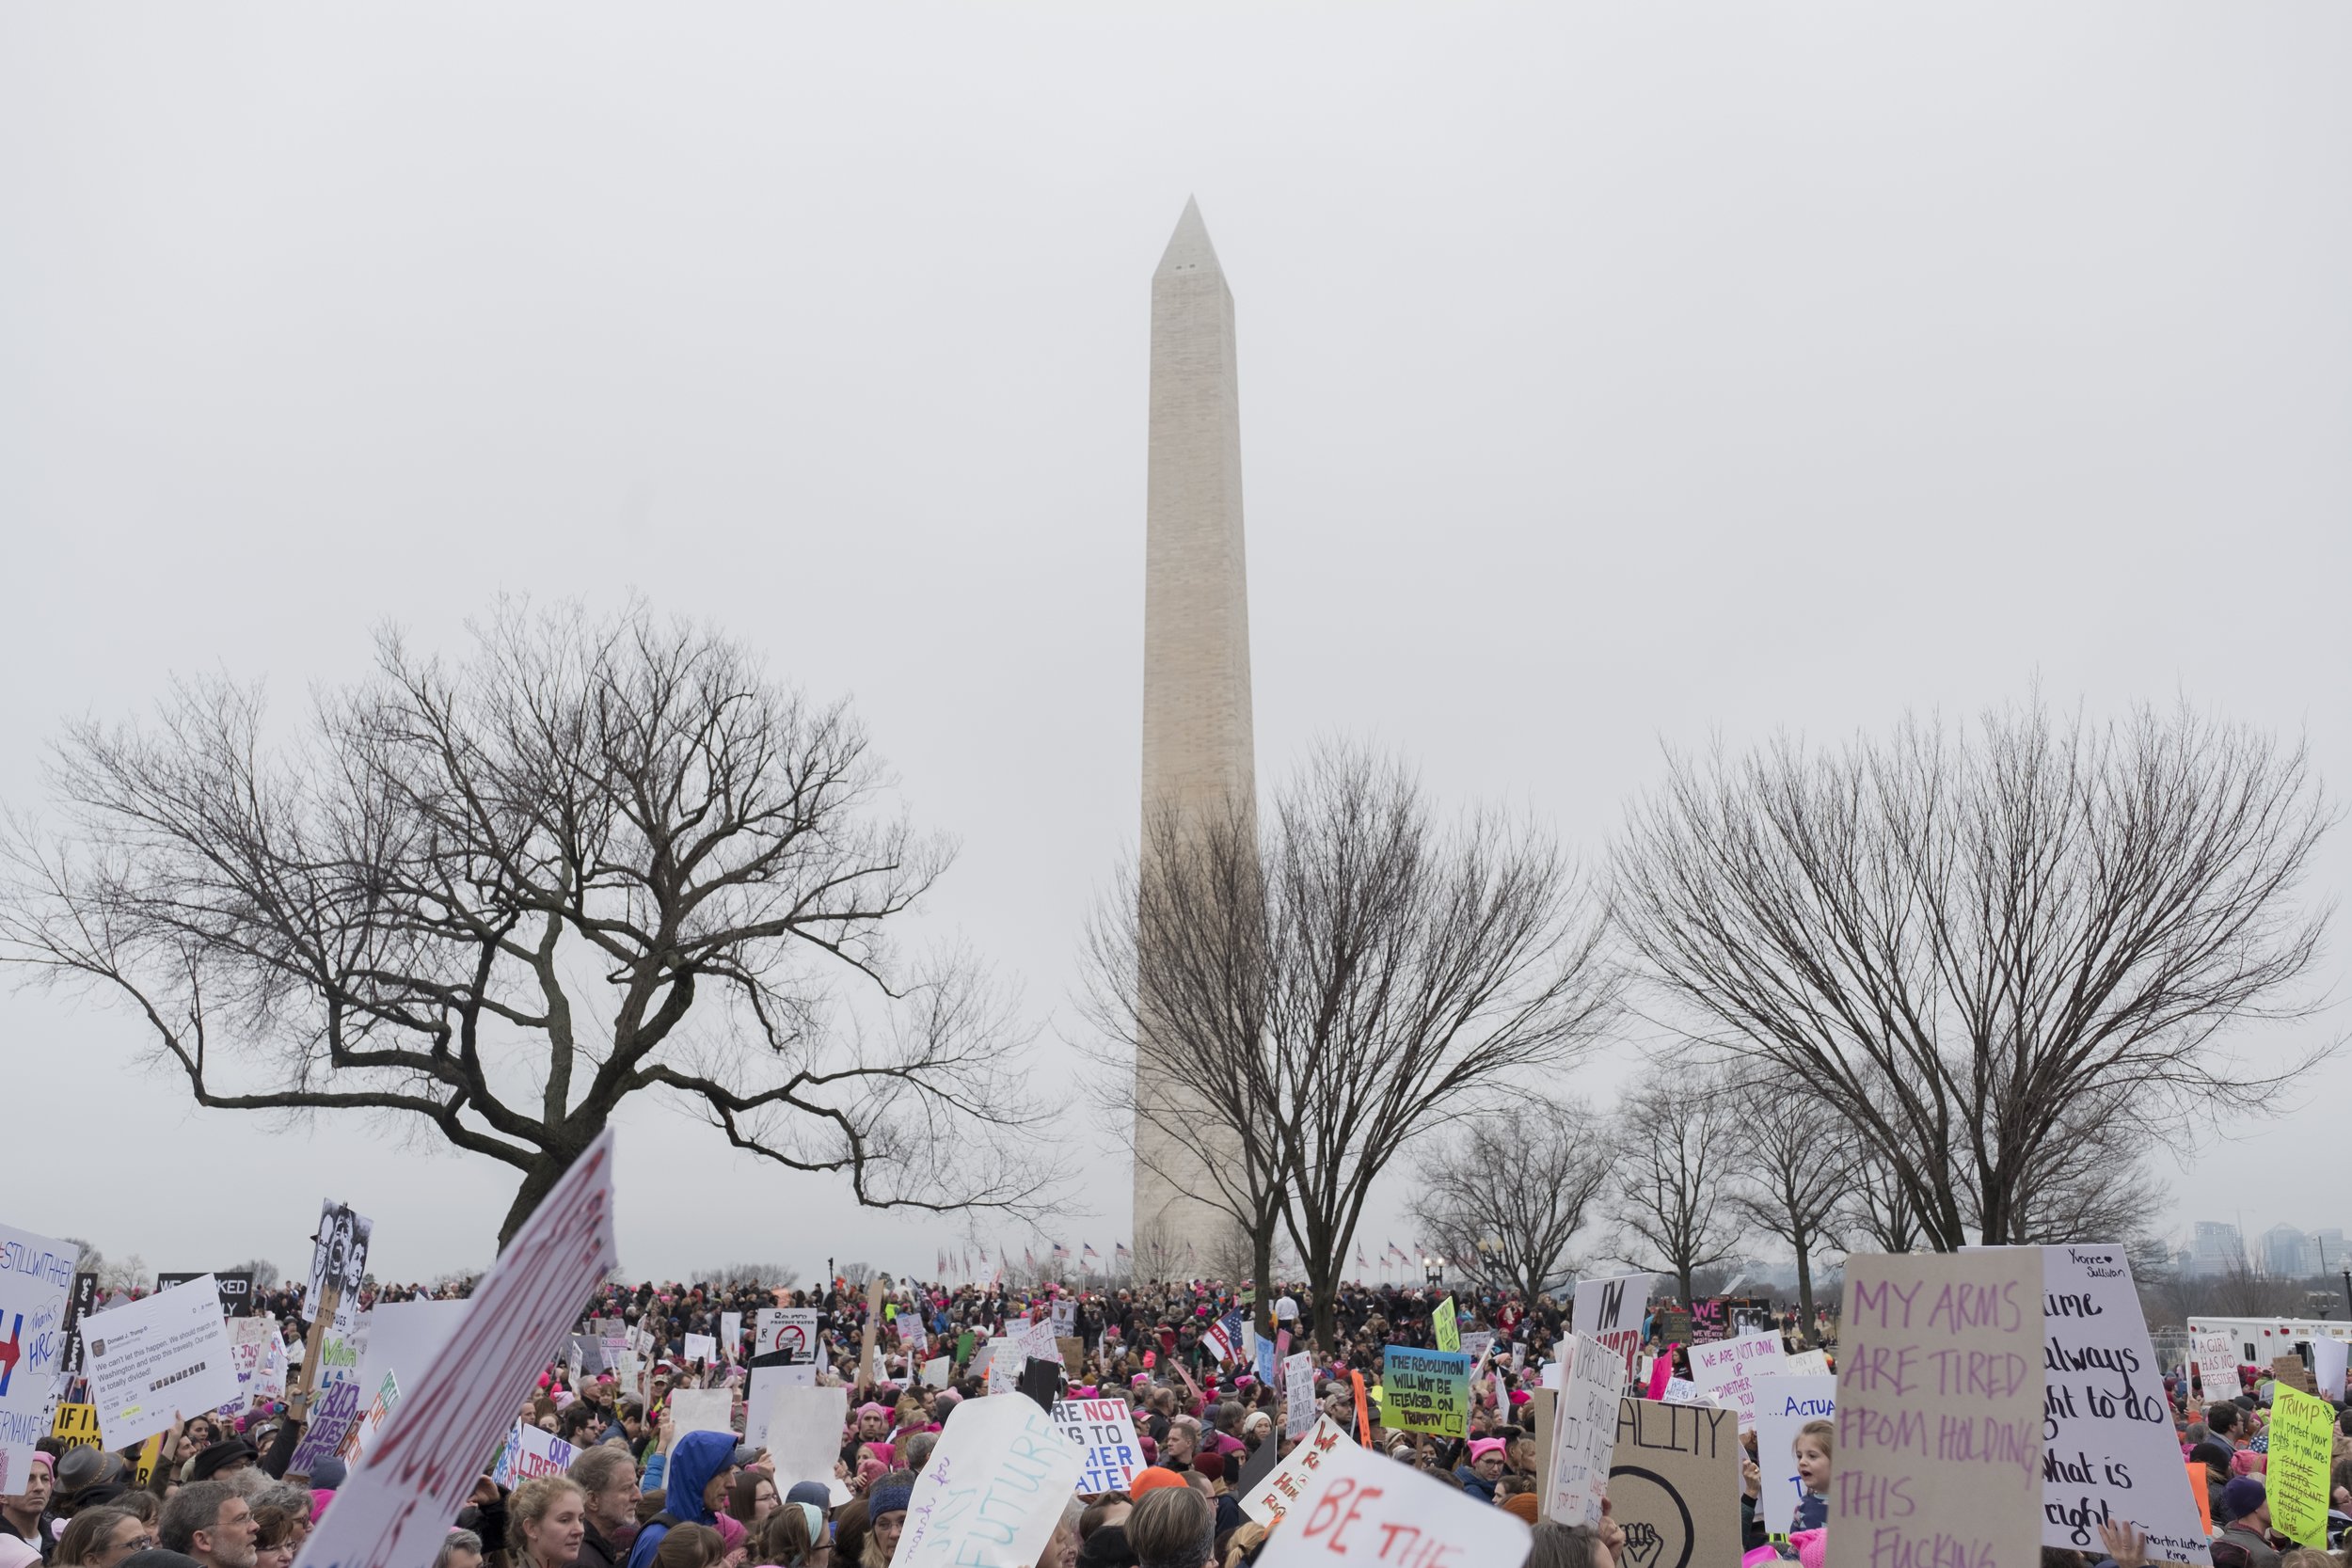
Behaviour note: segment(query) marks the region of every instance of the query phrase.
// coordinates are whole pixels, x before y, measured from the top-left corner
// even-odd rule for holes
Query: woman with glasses
[[[265,1504],[253,1512],[256,1528],[256,1560],[254,1568],[289,1568],[308,1533],[308,1518],[280,1506]]]
[[[151,1528],[131,1511],[107,1504],[80,1510],[68,1524],[58,1542],[54,1561],[57,1568],[113,1568],[133,1553],[153,1547],[156,1543]]]

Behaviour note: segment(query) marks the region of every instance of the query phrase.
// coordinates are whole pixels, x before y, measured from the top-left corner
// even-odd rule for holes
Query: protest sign
[[[1128,1489],[1136,1473],[1145,1463],[1131,1410],[1123,1399],[1102,1400],[1064,1400],[1055,1402],[1051,1413],[1054,1425],[1085,1453],[1085,1462],[1074,1490],[1083,1496]]]
[[[1620,1387],[1632,1381],[1635,1358],[1643,1341],[1643,1325],[1652,1276],[1645,1273],[1608,1278],[1579,1280],[1574,1296],[1572,1324],[1575,1331],[1602,1343],[1621,1359],[1624,1370]]]
[[[1836,1378],[1826,1373],[1783,1373],[1755,1378],[1756,1432],[1760,1487],[1756,1517],[1775,1539],[1787,1535],[1804,1492],[1794,1461],[1794,1443],[1801,1430],[1809,1420],[1835,1420]]]
[[[608,1128],[551,1188],[473,1291],[471,1310],[407,1393],[372,1450],[372,1463],[342,1488],[302,1550],[299,1568],[406,1568],[432,1560],[528,1388],[576,1313],[613,1266],[617,1257],[612,1229],[612,1133]]]
[[[567,1474],[580,1450],[572,1445],[535,1427],[516,1423],[493,1472],[493,1479],[501,1485],[510,1489],[525,1481],[544,1476]]]
[[[434,1356],[456,1332],[471,1307],[468,1301],[381,1301],[363,1320],[368,1334],[356,1375],[362,1390],[376,1390],[387,1373],[394,1374],[402,1387],[415,1387]]]
[[[95,1406],[87,1403],[59,1403],[56,1407],[50,1433],[68,1449],[80,1447],[98,1448],[102,1445]]]
[[[1791,1354],[1787,1356],[1782,1370],[1788,1375],[1830,1375],[1833,1371],[1827,1354],[1817,1349]]]
[[[1292,1440],[1302,1436],[1315,1424],[1317,1413],[1313,1362],[1310,1353],[1300,1352],[1288,1357],[1283,1365],[1285,1409],[1284,1435]]]
[[[1309,1434],[1262,1478],[1237,1490],[1243,1511],[1248,1517],[1269,1527],[1279,1522],[1303,1495],[1330,1454],[1340,1449],[1358,1446],[1326,1415],[1310,1429]],[[1261,1451],[1276,1450],[1277,1446],[1269,1442],[1261,1445]]]
[[[1459,1349],[1475,1359],[1486,1355],[1496,1343],[1496,1335],[1491,1331],[1482,1331],[1461,1334]]]
[[[98,1309],[97,1275],[82,1271],[73,1275],[66,1304],[63,1330],[64,1343],[58,1370],[65,1379],[77,1379],[83,1375],[80,1325],[83,1317]]]
[[[735,1433],[732,1413],[733,1396],[729,1389],[723,1387],[714,1389],[677,1388],[670,1395],[668,1410],[675,1433],[680,1437],[691,1432]]]
[[[2162,1379],[2124,1252],[2118,1246],[2054,1245],[2040,1248],[2043,1309],[2043,1545],[2093,1553],[2100,1549],[2099,1523],[2109,1518],[2128,1521],[2148,1535],[2150,1559],[2205,1566],[2212,1559],[2193,1499],[2169,1479],[2181,1455]]]
[[[1431,1324],[1435,1346],[1438,1350],[1450,1353],[1462,1350],[1459,1328],[1459,1311],[1454,1297],[1449,1292],[1431,1312]]]
[[[381,1380],[373,1399],[361,1418],[349,1429],[339,1455],[354,1470],[358,1467],[369,1447],[374,1442],[401,1402],[401,1391],[396,1374],[387,1371]]]
[[[1074,1337],[1076,1333],[1075,1321],[1077,1303],[1073,1298],[1058,1297],[1052,1302],[1052,1333],[1057,1338]]]
[[[332,1327],[347,1337],[357,1332],[358,1314],[358,1300],[366,1270],[366,1260],[372,1238],[373,1221],[331,1198],[323,1200],[318,1230],[315,1234],[307,1301],[319,1304],[329,1278],[335,1279],[340,1293]]]
[[[2236,1398],[2243,1390],[2238,1370],[2237,1349],[2226,1332],[2197,1332],[2192,1335],[2192,1351],[2199,1381],[2204,1399],[2210,1403]]]
[[[234,1318],[228,1323],[231,1365],[237,1383],[237,1393],[215,1413],[230,1420],[246,1413],[257,1397],[256,1382],[268,1346],[278,1342],[278,1323],[271,1316]]]
[[[1054,1340],[1059,1364],[1075,1375],[1086,1367],[1086,1357],[1082,1339],[1073,1337],[1060,1337]]]
[[[731,1362],[742,1356],[743,1314],[739,1312],[722,1312],[719,1337],[725,1358]]]
[[[2330,1476],[2335,1413],[2326,1401],[2283,1386],[2275,1391],[2265,1479],[2273,1528],[2302,1545],[2325,1550],[2331,1492]]]
[[[2040,1553],[2043,1407],[2042,1264],[2038,1250],[2017,1248],[1939,1255],[1853,1255],[1848,1259],[1836,1393],[1838,1433],[1829,1513],[1838,1525],[1827,1534],[1828,1568],[1874,1568],[1893,1541],[1937,1559],[2001,1565],[2036,1563]]]
[[[930,1460],[916,1481],[892,1562],[893,1568],[1017,1568],[1037,1561],[1085,1467],[1087,1454],[1058,1430],[1048,1413],[1025,1397],[993,1396],[962,1402],[950,1413]]]
[[[2270,1373],[2273,1380],[2307,1393],[2315,1391],[2311,1372],[2299,1354],[2286,1354],[2273,1357]]]
[[[94,1315],[85,1323],[85,1343],[91,1401],[97,1407],[106,1447],[118,1449],[174,1425],[182,1415],[213,1410],[237,1397],[237,1382],[225,1320],[220,1316],[216,1288],[209,1275]]]
[[[1458,1438],[1467,1436],[1470,1359],[1466,1354],[1391,1345],[1384,1350],[1382,1383],[1383,1424],[1398,1430]]]
[[[1740,1450],[1736,1421],[1729,1410],[1626,1399],[1619,1401],[1617,1428],[1606,1489],[1613,1519],[1626,1533],[1626,1558],[1644,1568],[1705,1568],[1741,1560],[1739,1508]]]
[[[320,1460],[337,1456],[346,1437],[360,1417],[360,1386],[355,1379],[340,1378],[327,1383],[310,1405],[310,1418],[289,1465],[289,1474],[311,1475]]]
[[[50,1402],[56,1394],[65,1354],[65,1325],[79,1253],[73,1244],[0,1225],[0,1329],[6,1329],[9,1353],[0,1377],[0,1495],[23,1494],[38,1442],[50,1433]]]
[[[222,1313],[225,1318],[235,1319],[249,1315],[252,1309],[254,1275],[248,1272],[231,1273],[215,1273],[208,1276],[214,1279]],[[201,1273],[159,1274],[156,1277],[156,1290],[163,1291],[207,1276]]]
[[[923,1361],[920,1370],[920,1380],[923,1385],[935,1388],[944,1388],[950,1378],[951,1366],[949,1356],[942,1355]]]
[[[706,1366],[715,1363],[718,1358],[718,1342],[715,1337],[690,1332],[684,1336],[685,1354],[690,1361]]]
[[[760,1308],[757,1318],[757,1338],[755,1354],[788,1354],[794,1361],[812,1361],[816,1358],[818,1313],[816,1308]]]
[[[785,1490],[801,1481],[827,1481],[833,1479],[847,1418],[849,1390],[842,1386],[784,1386],[774,1388],[762,1417],[762,1438],[755,1440],[746,1433],[747,1444],[768,1449],[778,1486]],[[747,1406],[747,1428],[752,1420],[752,1408]]]
[[[1752,1382],[1756,1377],[1773,1375],[1785,1370],[1786,1353],[1778,1333],[1763,1332],[1690,1347],[1689,1355],[1693,1380],[1699,1388],[1717,1397],[1715,1402],[1735,1412],[1741,1431],[1754,1427],[1756,1406]]]
[[[1476,1564],[1478,1568],[1520,1568],[1534,1544],[1530,1528],[1502,1509],[1473,1501],[1459,1491],[1349,1443],[1333,1445],[1291,1508],[1283,1528],[1270,1534],[1257,1568],[1306,1568],[1338,1560],[1407,1567]]]
[[[745,1386],[745,1421],[744,1441],[753,1448],[771,1446],[776,1434],[770,1430],[771,1414],[782,1388],[816,1388],[816,1367],[813,1362],[794,1361],[786,1353],[774,1353],[754,1357],[748,1365]],[[834,1389],[846,1400],[846,1389]],[[838,1446],[838,1426],[836,1422],[835,1449]]]
[[[1009,1337],[1024,1354],[1030,1359],[1050,1361],[1066,1366],[1050,1322],[1041,1321],[1010,1326]]]
[[[1539,1499],[1544,1516],[1564,1525],[1598,1525],[1615,1442],[1623,1381],[1617,1354],[1583,1334],[1570,1332],[1561,1348],[1565,1354],[1561,1387],[1551,1397],[1549,1422],[1539,1428],[1544,1434],[1543,1463],[1537,1473],[1546,1479]]]
[[[986,1392],[991,1395],[1013,1392],[1018,1388],[1020,1377],[1028,1358],[1015,1339],[1009,1338],[991,1338],[983,1348],[986,1374]]]
[[[2348,1345],[2345,1340],[2322,1336],[2312,1340],[2313,1385],[2317,1396],[2331,1401],[2341,1402],[2345,1392]]]

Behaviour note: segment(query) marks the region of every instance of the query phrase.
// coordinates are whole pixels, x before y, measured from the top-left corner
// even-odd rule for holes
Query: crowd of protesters
[[[1063,1392],[1129,1403],[1146,1463],[1125,1490],[1071,1498],[1036,1568],[1235,1568],[1254,1561],[1269,1532],[1243,1513],[1241,1487],[1289,1452],[1282,1400],[1221,1327],[1262,1309],[1253,1292],[1199,1281],[1073,1290],[891,1283],[872,1336],[880,1363],[860,1364],[869,1297],[840,1279],[824,1290],[652,1283],[606,1289],[581,1322],[621,1320],[641,1350],[634,1380],[569,1361],[551,1364],[516,1416],[575,1448],[569,1472],[503,1487],[486,1472],[446,1535],[436,1568],[886,1568],[919,1478],[955,1406],[987,1387],[964,1360],[972,1345],[1063,1307],[1082,1354],[1063,1370]],[[1625,1535],[1606,1514],[1597,1527],[1539,1522],[1540,1447],[1526,1407],[1571,1314],[1552,1297],[1364,1284],[1342,1287],[1331,1303],[1329,1344],[1311,1333],[1315,1302],[1302,1287],[1280,1289],[1265,1310],[1275,1331],[1313,1353],[1321,1413],[1398,1463],[1534,1526],[1536,1568],[1623,1568]],[[145,1453],[44,1442],[25,1492],[0,1498],[0,1568],[288,1568],[348,1477],[340,1459],[290,1474],[301,1423],[285,1403],[268,1402],[239,1417],[196,1416]],[[734,1386],[737,1433],[743,1431],[742,1375],[759,1309],[773,1306],[816,1309],[821,1379],[851,1389],[833,1476],[779,1484],[765,1454],[723,1433],[675,1431],[669,1401],[681,1388]],[[2217,1568],[2352,1568],[2352,1559],[2296,1547],[2272,1532],[2264,1490],[2267,1386],[2249,1373],[2251,1392],[2206,1405],[2169,1380],[2184,1462],[2203,1466]],[[1482,1335],[1486,1350],[1462,1438],[1389,1430],[1359,1397],[1391,1346],[1430,1345]],[[1829,1529],[1836,1431],[1826,1420],[1804,1427],[1791,1453],[1802,1499],[1789,1520],[1758,1516],[1761,1457],[1748,1433],[1741,1517],[1750,1566],[1784,1560],[1821,1568]],[[297,1356],[305,1328],[299,1290],[261,1293]],[[2104,1564],[2142,1568],[2147,1551],[2131,1530],[2106,1529]],[[2335,1477],[2337,1507],[2352,1510],[2352,1413],[2344,1414]],[[359,1301],[464,1295],[465,1286],[370,1288]],[[1651,1315],[1648,1354],[1670,1355],[1663,1306]],[[690,1335],[723,1341],[715,1363],[689,1361]],[[1819,1327],[1776,1321],[1791,1350],[1810,1344]],[[946,1354],[952,1369],[934,1387],[920,1380],[925,1361]],[[2043,1568],[2088,1568],[2074,1552],[2045,1551]],[[1436,1316],[1450,1300],[1458,1315],[1449,1335]]]

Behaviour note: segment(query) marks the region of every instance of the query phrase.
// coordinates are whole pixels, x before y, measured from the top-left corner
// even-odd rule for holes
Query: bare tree
[[[280,1277],[280,1271],[276,1263],[265,1259],[254,1258],[236,1265],[229,1272],[253,1275],[254,1289],[264,1291],[275,1288]]]
[[[1725,1081],[1729,1132],[1735,1175],[1731,1193],[1733,1212],[1743,1222],[1779,1239],[1794,1252],[1801,1326],[1808,1333],[1815,1319],[1813,1266],[1817,1255],[1841,1249],[1839,1218],[1854,1188],[1859,1141],[1836,1106],[1811,1092],[1804,1083],[1774,1069],[1749,1065]]]
[[[2019,1198],[2011,1226],[2012,1241],[2027,1244],[2115,1243],[2129,1247],[2145,1243],[2164,1212],[2169,1195],[2150,1167],[2147,1140],[2125,1108],[2096,1098],[2078,1103],[2062,1120],[2058,1132],[2026,1156],[2022,1165]],[[1974,1209],[1968,1209],[1970,1224],[1979,1223]]]
[[[757,1289],[762,1290],[793,1286],[800,1276],[799,1268],[789,1264],[739,1262],[702,1271],[691,1277],[726,1291]]]
[[[1908,1187],[1898,1178],[1893,1164],[1865,1144],[1856,1149],[1847,1207],[1842,1217],[1842,1227],[1849,1237],[1868,1243],[1868,1250],[1890,1254],[1915,1251],[1925,1237]]]
[[[1680,1072],[1671,1077],[1657,1075],[1620,1103],[1614,1215],[1618,1229],[1615,1257],[1629,1268],[1675,1275],[1683,1304],[1693,1301],[1693,1275],[1705,1266],[1734,1258],[1740,1238],[1732,1225],[1730,1180],[1736,1159],[1731,1134],[1732,1113],[1718,1080]]]
[[[1483,1289],[1523,1291],[1529,1300],[1565,1283],[1575,1274],[1566,1250],[1608,1189],[1616,1150],[1607,1120],[1580,1101],[1523,1101],[1467,1118],[1424,1154],[1408,1212],[1423,1237]]]
[[[1987,716],[1972,733],[1907,721],[1891,740],[1820,755],[1787,740],[1743,760],[1674,761],[1665,785],[1634,807],[1614,855],[1615,905],[1624,930],[1691,1038],[1728,1057],[1762,1061],[1802,1077],[1860,1130],[1901,1187],[1932,1247],[2024,1239],[2036,1159],[2079,1104],[2122,1106],[2142,1130],[2201,1109],[2259,1110],[2314,1057],[2249,1069],[2223,1050],[2223,1032],[2238,1022],[2304,1017],[2311,1006],[2290,993],[2310,969],[2327,917],[2294,901],[2332,815],[2299,750],[2183,711],[2168,719],[2143,710],[2119,725],[2059,724],[2038,704]]]
[[[1597,923],[1565,856],[1534,830],[1482,813],[1442,829],[1406,770],[1357,750],[1327,749],[1278,794],[1263,826],[1243,802],[1220,816],[1147,824],[1146,877],[1129,871],[1096,921],[1089,945],[1089,1013],[1107,1036],[1149,1055],[1167,1091],[1138,1090],[1137,1126],[1161,1126],[1218,1149],[1200,1196],[1259,1235],[1259,1278],[1273,1254],[1262,1215],[1278,1212],[1314,1297],[1318,1337],[1331,1343],[1336,1292],[1372,1184],[1411,1140],[1471,1110],[1486,1092],[1530,1070],[1558,1070],[1592,1048],[1613,1007],[1613,987],[1597,955]]]
[[[1030,1139],[1003,1006],[967,965],[903,966],[886,937],[948,863],[947,848],[881,808],[888,780],[851,715],[775,687],[739,644],[634,608],[605,622],[502,606],[462,665],[421,657],[386,632],[373,679],[317,699],[307,727],[280,746],[265,731],[260,694],[216,679],[175,686],[151,728],[73,724],[57,748],[51,780],[68,826],[54,837],[18,822],[11,880],[0,893],[0,953],[38,976],[114,995],[142,1019],[158,1061],[184,1077],[199,1105],[281,1113],[371,1111],[520,1172],[502,1243],[626,1100],[651,1092],[691,1107],[738,1146],[798,1170],[844,1173],[857,1200],[880,1207],[1036,1209],[1054,1174]]]

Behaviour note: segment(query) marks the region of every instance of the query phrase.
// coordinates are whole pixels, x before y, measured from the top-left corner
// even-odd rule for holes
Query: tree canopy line
[[[1963,725],[1913,717],[1884,736],[1669,756],[1600,854],[1582,863],[1524,815],[1440,808],[1399,760],[1329,744],[1270,794],[1217,813],[1151,812],[1081,940],[1088,1040],[1145,1060],[1140,1076],[1107,1063],[1095,1082],[1109,1104],[1192,1148],[1193,1197],[1229,1220],[1236,1251],[1196,1271],[1266,1280],[1284,1253],[1325,1304],[1354,1263],[1375,1182],[1409,1169],[1421,1232],[1459,1269],[1533,1293],[1603,1259],[1693,1279],[1766,1233],[1796,1256],[1808,1317],[1812,1269],[1839,1251],[2144,1236],[2155,1217],[2147,1161],[2162,1142],[2265,1111],[2335,1042],[2284,1046],[2275,1026],[2311,1018],[2329,901],[2304,886],[2335,813],[2301,747],[2184,706],[2100,721],[2054,712],[2038,695]],[[0,898],[0,953],[20,977],[123,1003],[149,1056],[204,1105],[291,1117],[356,1112],[514,1167],[518,1183],[501,1243],[625,1101],[654,1094],[779,1165],[841,1175],[856,1203],[1041,1219],[1068,1190],[1034,1134],[1059,1113],[1023,1071],[1030,1035],[985,968],[962,953],[904,952],[899,937],[953,853],[895,806],[892,779],[853,714],[776,682],[740,641],[634,606],[609,617],[500,604],[462,661],[422,656],[387,631],[370,674],[274,726],[259,691],[216,676],[175,682],[146,722],[68,724],[51,750],[47,810],[12,813]],[[1576,1090],[1613,1042],[1639,1037],[1646,1054],[1613,1105]]]

